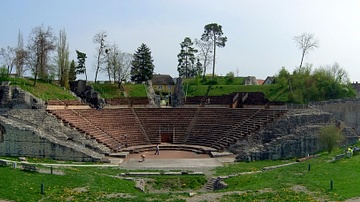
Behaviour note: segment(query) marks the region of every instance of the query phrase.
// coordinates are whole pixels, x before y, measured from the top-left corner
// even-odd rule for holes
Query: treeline
[[[348,98],[352,98],[356,96],[356,92],[352,87],[347,73],[344,69],[340,67],[338,63],[334,63],[333,65],[322,66],[313,70],[312,65],[307,64],[306,66],[297,68],[291,73],[283,67],[275,77],[275,83],[278,84],[287,89],[288,97],[288,101],[292,103],[306,103],[314,101],[321,101],[333,99]]]
[[[58,79],[61,86],[69,88],[69,81],[75,81],[78,74],[85,74],[87,80],[86,68],[85,64],[87,56],[86,53],[76,50],[77,56],[77,61],[70,60],[69,55],[69,45],[65,29],[60,30],[57,36],[51,27],[42,25],[33,28],[28,37],[27,45],[25,45],[22,33],[19,30],[17,46],[9,46],[0,48],[1,74],[7,76],[15,71],[16,76],[23,76],[26,71],[30,71],[34,79],[34,85],[36,85],[37,79],[48,80]],[[94,35],[93,42],[96,46],[97,54],[96,60],[95,79],[96,82],[99,71],[104,71],[107,75],[110,81],[114,81],[121,82],[129,77],[131,61],[134,55],[120,51],[118,46],[115,42],[111,44],[106,39],[107,35],[106,31],[100,31]]]

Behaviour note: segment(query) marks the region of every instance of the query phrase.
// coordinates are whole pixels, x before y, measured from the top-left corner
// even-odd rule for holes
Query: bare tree
[[[9,75],[12,71],[13,68],[15,64],[16,53],[14,48],[9,46],[5,47],[7,48],[1,48],[0,51],[0,55],[2,55],[4,61],[7,68],[7,74]]]
[[[318,48],[319,44],[319,40],[314,37],[314,34],[307,33],[303,33],[303,34],[299,36],[296,36],[292,39],[294,39],[299,49],[302,51],[302,55],[300,64],[299,68],[301,69],[303,62],[304,57],[308,54],[309,51],[315,48]]]
[[[120,84],[122,80],[126,79],[129,75],[130,66],[132,58],[132,55],[127,53],[121,52],[118,48],[118,46],[115,42],[114,44],[105,50],[105,52],[107,56],[107,62],[106,68],[109,79],[110,82],[112,79]]]
[[[67,39],[65,29],[63,29],[59,31],[59,38],[57,46],[57,55],[55,59],[56,59],[57,67],[57,71],[58,77],[60,81],[60,85],[66,88],[70,87],[69,86],[69,81],[68,83],[69,78],[68,74],[70,66],[69,53],[69,44],[67,43]]]
[[[108,75],[109,81],[110,83],[112,78],[115,82],[115,68],[118,64],[117,59],[117,55],[119,51],[118,48],[118,46],[114,41],[113,45],[112,45],[105,49],[106,59],[106,71]]]
[[[117,70],[116,69],[117,74],[116,79],[118,81],[119,87],[123,80],[127,80],[129,78],[130,74],[131,67],[131,63],[133,59],[133,54],[124,52],[119,52],[119,54],[117,56],[118,60],[117,58],[119,64]]]
[[[213,43],[210,41],[203,41],[195,38],[195,41],[194,39],[195,44],[198,48],[198,58],[201,62],[203,67],[203,78],[205,78],[207,69],[211,63],[213,55],[212,56]]]
[[[346,70],[340,67],[340,65],[336,62],[332,65],[321,66],[319,69],[315,70],[318,71],[322,71],[326,73],[329,77],[334,79],[335,81],[343,84],[347,84],[350,83],[350,79],[348,74]]]
[[[93,42],[97,45],[96,49],[97,51],[96,55],[97,61],[95,74],[95,78],[94,80],[96,84],[98,74],[101,69],[101,66],[104,61],[105,47],[105,39],[107,36],[107,32],[105,31],[99,31],[98,34],[97,32],[93,38]]]
[[[35,87],[38,77],[42,79],[49,79],[49,74],[50,68],[49,61],[51,52],[55,50],[56,46],[56,38],[53,34],[52,29],[48,26],[46,30],[43,25],[33,28],[31,33],[29,37],[29,40],[27,48],[28,50],[28,54],[27,61],[34,76],[34,85]]]

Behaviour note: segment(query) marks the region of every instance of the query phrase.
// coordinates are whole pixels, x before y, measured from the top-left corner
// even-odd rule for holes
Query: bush
[[[321,129],[318,137],[319,141],[326,146],[328,153],[331,153],[344,139],[344,137],[342,133],[341,132],[341,128],[338,128],[334,125],[328,125],[330,126],[326,126]]]

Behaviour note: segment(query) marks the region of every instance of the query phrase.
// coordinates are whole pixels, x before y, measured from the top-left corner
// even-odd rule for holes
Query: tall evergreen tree
[[[86,54],[77,50],[76,51],[77,55],[78,63],[75,69],[75,73],[78,74],[85,74],[86,80],[87,82],[87,75],[86,71],[85,62],[87,57]]]
[[[202,35],[201,40],[206,42],[211,41],[213,44],[213,69],[212,76],[214,79],[215,71],[215,67],[216,51],[216,47],[225,47],[225,43],[227,42],[227,38],[226,36],[222,36],[223,34],[222,30],[222,26],[217,24],[218,23],[212,23],[204,26],[204,32]]]
[[[133,81],[137,83],[140,83],[144,81],[150,80],[152,77],[154,69],[153,59],[151,55],[151,52],[147,45],[143,43],[137,50],[133,56],[133,60],[131,62],[131,81]]]
[[[179,64],[178,63],[178,68],[179,76],[185,78],[196,76],[197,74],[195,63],[195,54],[197,51],[196,49],[192,47],[193,45],[193,43],[189,37],[185,37],[184,41],[180,43],[181,49],[180,53],[177,55]]]

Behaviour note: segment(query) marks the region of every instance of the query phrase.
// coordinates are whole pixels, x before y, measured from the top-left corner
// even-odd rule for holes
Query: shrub
[[[331,153],[344,139],[344,137],[342,133],[341,132],[341,128],[339,128],[334,125],[330,125],[324,127],[320,130],[318,138],[320,142],[326,146],[327,148],[328,153]]]

